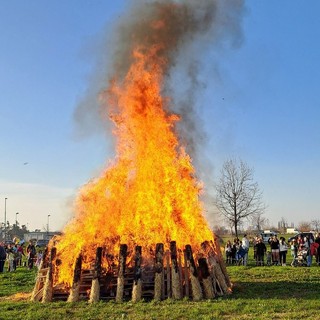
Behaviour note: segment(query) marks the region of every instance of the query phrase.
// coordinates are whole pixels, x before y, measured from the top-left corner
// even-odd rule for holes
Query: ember
[[[191,159],[179,141],[175,129],[175,123],[181,119],[178,115],[169,112],[171,100],[161,94],[171,59],[170,55],[176,48],[186,32],[193,32],[197,22],[185,6],[167,2],[153,4],[150,16],[143,21],[143,36],[132,35],[131,63],[123,79],[120,74],[114,76],[109,87],[101,95],[102,104],[115,125],[114,134],[116,138],[116,157],[101,176],[83,187],[76,202],[76,216],[66,227],[62,236],[50,246],[50,251],[39,274],[32,299],[46,301],[61,299],[72,301],[84,298],[92,302],[100,299],[121,301],[131,299],[138,302],[141,298],[155,299],[191,297],[196,300],[230,292],[231,286],[221,256],[219,246],[203,215],[203,206],[199,198],[203,186],[196,178]],[[194,22],[188,26],[184,21]]]

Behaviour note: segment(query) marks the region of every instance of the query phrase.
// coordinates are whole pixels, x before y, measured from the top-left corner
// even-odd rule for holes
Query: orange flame
[[[59,282],[71,283],[73,263],[81,251],[87,263],[95,259],[95,249],[99,246],[106,247],[108,253],[117,256],[120,243],[127,243],[130,249],[135,245],[141,245],[144,253],[154,249],[156,243],[164,243],[167,248],[170,241],[175,240],[180,248],[189,243],[197,251],[204,240],[212,240],[213,236],[203,215],[203,209],[199,197],[203,185],[196,180],[191,159],[180,144],[174,131],[175,122],[179,120],[178,116],[165,111],[170,103],[169,99],[161,97],[161,90],[167,62],[157,54],[161,47],[154,46],[150,49],[138,48],[133,52],[133,62],[123,82],[113,81],[108,91],[102,93],[111,108],[110,117],[115,124],[115,134],[117,138],[117,156],[101,176],[83,187],[76,202],[76,217],[66,227],[62,236],[57,245],[58,258],[63,262],[59,268]],[[156,26],[162,27],[159,21]]]

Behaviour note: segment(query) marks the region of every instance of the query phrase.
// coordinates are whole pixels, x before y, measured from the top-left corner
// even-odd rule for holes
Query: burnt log
[[[54,266],[54,262],[53,262],[56,256],[56,248],[54,247],[52,247],[50,251],[48,267],[47,275],[46,276],[46,280],[43,288],[42,301],[43,303],[50,302],[52,301],[53,293],[53,280]]]
[[[96,258],[94,268],[92,281],[90,293],[89,302],[90,303],[98,302],[100,298],[100,284],[99,279],[101,275],[102,252],[102,247],[98,247],[96,250]]]
[[[80,282],[81,278],[82,260],[82,255],[80,254],[77,258],[75,262],[73,278],[72,287],[71,287],[67,302],[75,302],[79,300]]]
[[[192,296],[194,301],[198,301],[202,299],[204,297],[203,296],[200,283],[198,277],[197,269],[193,258],[192,249],[190,245],[186,245],[186,257],[187,259],[190,272],[191,287],[192,291]]]
[[[142,261],[142,247],[140,246],[136,246],[135,251],[134,262],[135,260],[134,273],[134,279],[132,293],[132,300],[133,302],[137,302],[141,300],[142,292],[142,282],[141,277],[142,273],[142,269],[141,265]]]
[[[116,301],[117,302],[122,302],[123,300],[124,291],[124,287],[125,277],[124,279],[126,263],[127,253],[127,246],[126,244],[122,244],[120,245],[119,260],[119,265],[117,281]]]
[[[181,292],[180,279],[180,275],[178,263],[177,252],[176,244],[175,240],[170,242],[171,262],[171,268],[172,288],[172,298],[175,299],[181,299],[182,297]]]
[[[164,280],[163,275],[163,264],[164,246],[162,243],[158,243],[157,245],[156,243],[155,262],[155,279],[154,296],[154,300],[159,301],[164,298],[163,297],[163,289],[164,285],[163,280]]]
[[[215,296],[213,288],[213,282],[209,272],[209,269],[207,263],[206,258],[201,258],[198,260],[199,270],[199,275],[202,281],[204,292],[204,294],[205,298],[209,299],[213,299]]]

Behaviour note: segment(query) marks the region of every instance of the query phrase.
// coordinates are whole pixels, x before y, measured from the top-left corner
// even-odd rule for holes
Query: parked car
[[[50,240],[43,239],[39,239],[38,241],[37,239],[36,246],[37,247],[46,247],[48,245],[49,241]]]
[[[263,242],[268,242],[269,239],[274,236],[277,235],[275,232],[271,231],[269,232],[263,232],[262,231],[261,236],[263,240]]]
[[[288,242],[290,242],[294,239],[297,240],[299,235],[301,235],[302,239],[304,239],[304,237],[309,236],[309,240],[310,238],[313,242],[314,240],[314,236],[312,232],[300,232],[293,236],[288,239]]]

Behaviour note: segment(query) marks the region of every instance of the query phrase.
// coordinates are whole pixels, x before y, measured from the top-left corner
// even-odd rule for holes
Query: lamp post
[[[47,219],[47,237],[49,240],[49,222],[50,214],[48,214]]]
[[[19,213],[18,211],[15,215],[16,215],[16,220],[15,218],[16,222],[15,220],[16,228],[18,227],[17,216]]]
[[[5,204],[4,219],[4,239],[5,241],[7,237],[6,236],[6,230],[7,226],[6,221],[7,220],[6,213],[6,206],[7,198],[5,198]]]

